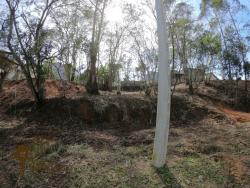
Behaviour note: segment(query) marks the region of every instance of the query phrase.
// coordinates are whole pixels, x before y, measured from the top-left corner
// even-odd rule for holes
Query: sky
[[[119,23],[123,22],[122,5],[122,3],[126,2],[133,3],[139,2],[141,0],[113,0],[112,4],[109,6],[106,12],[107,13],[106,16],[107,20],[111,23]],[[195,9],[192,10],[194,10],[193,14],[196,19],[199,16],[200,12],[200,8],[201,0],[176,0],[180,2],[182,1],[185,2],[189,4]],[[236,15],[237,23],[242,26],[242,24],[245,24],[247,19],[248,21],[249,19],[249,13],[245,12],[241,13],[239,13]],[[240,0],[241,3],[246,6],[249,11],[250,9],[250,0]],[[241,31],[241,34],[244,35],[247,33],[245,31]],[[250,59],[250,54],[248,54],[248,59]],[[152,22],[154,21],[153,19]]]
[[[106,18],[109,22],[108,26],[112,28],[112,25],[116,23],[120,23],[123,22],[122,5],[125,3],[133,3],[135,4],[144,0],[112,0],[112,1],[111,5],[110,3],[106,11]],[[176,0],[180,2],[183,1],[193,6],[194,10],[194,14],[197,18],[200,12],[200,6],[201,0]],[[249,14],[245,12],[237,15],[237,19],[238,23],[246,23],[246,20],[249,20]],[[245,5],[250,11],[250,0],[240,0],[241,3]],[[4,0],[0,0],[0,11],[3,6],[1,6],[2,3],[4,3]],[[149,20],[148,22],[149,24],[155,21],[155,20],[152,19],[151,21]],[[250,59],[250,54],[248,54],[248,59]],[[243,34],[246,32],[242,31],[242,35]],[[153,1],[155,0],[151,0]]]
[[[107,20],[111,23],[112,26],[112,23],[118,23],[123,22],[122,5],[124,2],[129,3],[135,3],[141,1],[139,0],[113,0],[111,4],[108,8],[106,12],[106,16]],[[200,13],[200,8],[201,0],[176,0],[180,2],[182,1],[187,3],[191,5],[194,9],[194,13],[193,13],[195,17],[198,17]],[[246,23],[246,19],[247,21],[248,19],[250,24],[250,14],[246,11],[242,12],[241,12],[236,15],[237,23],[238,24],[241,26]],[[249,12],[250,10],[250,0],[240,0],[241,3],[246,6]],[[242,32],[241,30],[241,34],[246,35],[246,31],[243,30]],[[248,56],[250,59],[250,54]]]
[[[106,12],[107,13],[107,17],[105,18],[111,22],[122,22],[122,6],[121,6],[124,2],[129,3],[134,3],[139,1],[137,0],[125,0],[127,1],[121,0],[113,0],[113,1],[109,7],[108,8]],[[195,15],[197,15],[199,14],[200,4],[201,0],[183,0],[194,7]],[[180,1],[182,0],[178,0]]]
[[[134,3],[139,1],[137,0],[113,0],[113,1],[106,11],[107,13],[107,20],[109,20],[111,22],[122,22],[122,10],[121,5],[125,2],[130,3]],[[200,8],[201,0],[179,0],[180,2],[183,1],[188,3],[189,4],[194,7],[194,15],[197,16],[198,16],[200,12]],[[245,12],[244,13],[238,14],[237,18],[239,22],[245,22],[246,19],[249,19],[249,14]],[[249,11],[250,9],[250,0],[240,0],[240,2],[248,8]]]

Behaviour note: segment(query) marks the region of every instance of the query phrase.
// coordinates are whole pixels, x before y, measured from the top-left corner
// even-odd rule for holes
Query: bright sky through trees
[[[113,24],[123,22],[123,18],[122,7],[125,3],[135,3],[135,4],[139,2],[138,0],[137,1],[129,0],[123,1],[125,0],[114,0],[109,6],[106,13],[107,19],[112,27]],[[198,17],[200,13],[200,8],[201,0],[179,0],[179,2],[185,2],[189,4],[193,7],[194,12],[193,12],[195,17]],[[244,12],[240,12],[237,16],[237,21],[240,26],[244,25],[249,17],[249,13],[246,11],[242,11]],[[240,0],[241,3],[246,6],[247,9],[250,10],[250,4],[249,0]],[[242,30],[241,33],[243,36],[246,35],[246,31]],[[155,21],[156,20],[148,20],[149,22],[149,24]],[[248,57],[250,57],[250,55],[248,52]]]

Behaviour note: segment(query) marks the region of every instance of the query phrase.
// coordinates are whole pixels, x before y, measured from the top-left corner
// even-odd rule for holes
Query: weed
[[[204,159],[200,157],[194,156],[189,156],[181,159],[177,164],[173,165],[170,169],[171,169],[179,176],[178,178],[183,186],[193,186],[195,187],[202,184],[205,185],[209,186],[216,185],[222,185],[225,181],[225,177],[222,164],[218,162],[216,163],[213,161],[209,161],[208,159]]]
[[[161,177],[163,181],[166,185],[168,187],[177,188],[181,187],[178,183],[176,179],[170,170],[167,166],[164,166],[164,167],[157,169],[156,168],[157,174],[158,172]]]

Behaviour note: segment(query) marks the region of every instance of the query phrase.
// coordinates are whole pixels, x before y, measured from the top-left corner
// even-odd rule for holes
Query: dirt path
[[[238,111],[236,111],[227,107],[219,106],[218,109],[225,113],[230,119],[232,119],[237,122],[244,123],[250,122],[250,113],[246,113]]]

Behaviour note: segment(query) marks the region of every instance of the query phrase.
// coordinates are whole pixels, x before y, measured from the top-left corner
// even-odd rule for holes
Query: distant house
[[[121,90],[126,91],[137,91],[142,90],[145,86],[146,82],[144,81],[122,81],[121,84]]]
[[[60,63],[56,62],[58,63],[53,63],[52,69],[53,73],[55,79],[62,80],[69,80],[71,78],[72,74],[73,68],[72,64],[64,64]],[[75,76],[79,76],[81,73],[82,71],[83,73],[84,67],[82,66],[78,66],[80,67],[76,67],[75,74]]]
[[[22,71],[20,67],[19,66],[16,66],[12,67],[12,68],[7,75],[5,79],[8,80],[21,80],[25,79],[25,76]]]
[[[9,67],[7,73],[7,74],[4,78],[4,80],[20,80],[25,79],[25,76],[22,71],[20,66],[16,63],[11,53],[7,51],[3,50],[0,50],[0,72],[1,72],[5,71],[3,69],[6,64],[7,63]],[[35,77],[33,72],[31,70],[31,77],[33,78]],[[2,70],[1,68],[2,66]]]
[[[184,70],[185,76],[186,74],[187,81],[198,82],[204,82],[205,80],[205,69],[199,68],[188,68]]]
[[[172,84],[176,84],[177,82],[177,84],[185,82],[185,76],[183,71],[172,70],[171,72],[171,76]],[[148,83],[153,82],[154,84],[158,84],[159,73],[157,72],[150,72],[148,76],[148,73],[146,76],[146,80],[141,80],[143,81],[150,82]]]
[[[0,50],[0,73],[2,73],[6,72],[4,77],[3,78],[3,79],[8,80],[16,80],[21,79],[22,75],[22,73],[18,66],[13,59],[11,53],[3,50]]]

